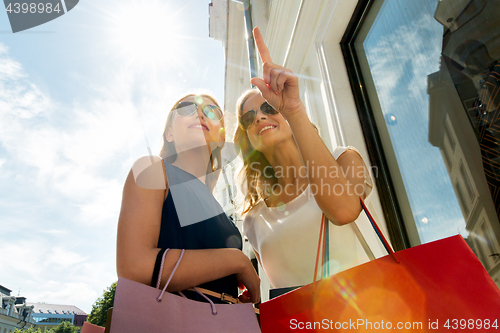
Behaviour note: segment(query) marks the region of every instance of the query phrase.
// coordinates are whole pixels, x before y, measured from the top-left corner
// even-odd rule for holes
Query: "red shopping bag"
[[[260,309],[261,328],[263,333],[293,332],[298,330],[313,331],[332,330],[350,332],[368,332],[382,330],[395,330],[404,332],[449,331],[465,329],[475,332],[490,332],[500,327],[500,291],[462,237],[459,235],[425,244],[394,253],[374,223],[363,204],[365,211],[369,217],[377,233],[391,254],[350,269],[295,290],[261,304]]]
[[[105,331],[105,327],[103,327],[89,323],[90,322],[84,322],[81,332],[82,333],[104,333]]]

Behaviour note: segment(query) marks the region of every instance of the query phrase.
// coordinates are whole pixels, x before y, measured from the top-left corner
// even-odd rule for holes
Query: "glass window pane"
[[[493,270],[498,264],[500,225],[498,219],[500,203],[500,22],[497,17],[500,10],[500,1],[470,0],[387,0],[375,1],[366,18],[354,44],[371,105],[387,158],[412,245],[416,245],[458,234],[465,238],[487,268]]]

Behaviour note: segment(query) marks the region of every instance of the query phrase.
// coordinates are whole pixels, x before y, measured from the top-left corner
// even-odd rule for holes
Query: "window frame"
[[[359,31],[365,20],[375,0],[359,0],[349,23],[340,42],[340,45],[344,59],[350,84],[358,115],[365,140],[370,160],[371,165],[377,167],[379,171],[378,177],[374,178],[379,194],[380,200],[391,242],[395,250],[398,251],[411,247],[401,208],[396,193],[394,184],[375,119],[373,110],[362,74],[358,56],[354,46],[354,42],[358,36]]]

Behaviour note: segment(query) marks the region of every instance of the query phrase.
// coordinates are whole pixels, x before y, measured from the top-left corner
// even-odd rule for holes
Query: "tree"
[[[71,323],[67,321],[63,321],[57,326],[53,328],[48,332],[53,333],[76,333],[78,332],[78,328],[76,327]]]
[[[29,326],[31,327],[26,330],[24,330],[18,329],[18,328],[13,331],[13,333],[42,333],[40,328],[39,328],[35,330],[34,330],[33,326]]]
[[[106,289],[101,297],[97,299],[97,301],[93,304],[92,309],[90,314],[87,318],[87,321],[92,324],[100,326],[105,326],[109,307],[110,308],[113,307],[114,299],[116,288],[116,281],[112,285]]]

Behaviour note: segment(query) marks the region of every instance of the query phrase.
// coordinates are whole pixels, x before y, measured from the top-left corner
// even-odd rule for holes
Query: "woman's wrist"
[[[289,109],[285,109],[280,111],[283,116],[287,121],[301,115],[305,115],[307,116],[306,108],[305,107],[301,101],[299,101],[299,103],[295,106],[294,107]]]
[[[295,111],[288,112],[285,118],[289,124],[293,131],[294,127],[297,125],[303,125],[311,122],[307,114],[305,106],[302,105],[302,106],[294,110]]]

